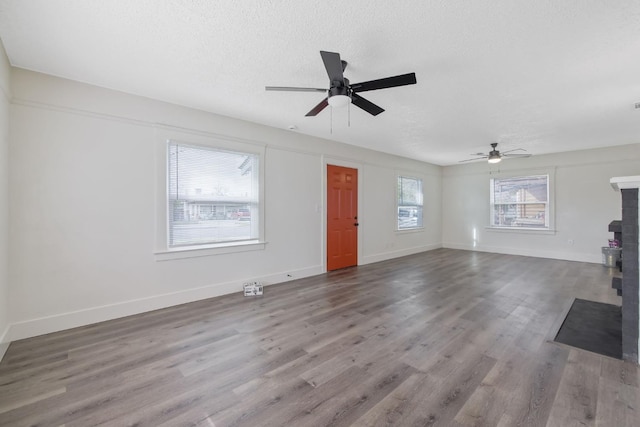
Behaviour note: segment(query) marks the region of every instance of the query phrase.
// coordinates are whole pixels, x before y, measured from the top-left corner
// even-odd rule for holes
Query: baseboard
[[[5,353],[11,341],[27,338],[136,314],[223,295],[240,292],[242,283],[250,281],[261,281],[266,286],[324,273],[324,267],[319,265],[306,268],[238,281],[220,283],[193,289],[101,306],[13,323],[8,326],[0,338],[0,357]],[[441,248],[446,248],[516,255],[594,263],[601,263],[601,257],[591,254],[580,254],[526,249],[483,246],[474,247],[470,245],[450,243],[434,244],[381,253],[362,257],[361,264],[368,264]]]
[[[307,268],[259,277],[254,277],[236,281],[211,285],[187,290],[101,306],[13,323],[9,325],[2,341],[8,347],[9,342],[96,323],[182,304],[242,291],[242,284],[246,282],[261,281],[266,286],[320,274],[324,272],[324,266],[315,266]]]
[[[10,341],[8,337],[9,335],[10,326],[8,325],[0,336],[0,362],[1,362],[10,344]]]
[[[438,243],[439,244],[433,244],[393,251],[376,254],[375,255],[363,256],[361,260],[361,265],[384,261],[391,259],[428,251],[438,249],[442,247],[442,245]]]
[[[545,250],[539,250],[527,248],[517,248],[479,245],[475,247],[467,244],[459,244],[447,242],[444,242],[442,246],[444,248],[485,252],[504,254],[511,255],[528,256],[538,258],[543,258],[582,262],[593,263],[601,263],[602,261],[601,256],[590,254],[580,253],[560,252]]]

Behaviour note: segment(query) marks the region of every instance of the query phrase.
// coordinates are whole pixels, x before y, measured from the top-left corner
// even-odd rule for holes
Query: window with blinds
[[[168,224],[168,246],[173,247],[218,244],[254,240],[259,238],[259,181],[259,155],[252,153],[235,152],[200,146],[195,146],[169,141],[168,146],[167,212]]]
[[[491,179],[490,186],[491,216],[491,226],[503,228],[520,228],[549,229],[550,210],[549,199],[549,175],[534,175],[495,179]]]
[[[423,227],[423,195],[422,180],[417,178],[398,176],[397,189],[397,230],[403,230]]]

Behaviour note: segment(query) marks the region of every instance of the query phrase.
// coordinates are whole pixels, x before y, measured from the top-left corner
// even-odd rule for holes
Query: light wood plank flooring
[[[552,342],[574,298],[621,304],[610,285],[612,270],[593,264],[441,249],[267,287],[264,297],[225,296],[12,343],[0,365],[0,426],[81,426],[337,426],[618,426],[640,426],[639,370],[634,365]]]

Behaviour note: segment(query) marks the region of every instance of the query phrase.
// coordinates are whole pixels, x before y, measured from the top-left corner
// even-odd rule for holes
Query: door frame
[[[359,223],[357,239],[357,265],[361,265],[362,261],[363,245],[362,246],[363,234],[363,230],[367,227],[363,225],[365,218],[363,214],[362,194],[363,178],[363,164],[344,159],[322,155],[322,209],[321,246],[321,256],[322,258],[321,263],[323,272],[327,273],[327,199],[328,195],[327,188],[327,165],[332,165],[356,169],[358,176],[357,194],[358,204],[358,223]]]

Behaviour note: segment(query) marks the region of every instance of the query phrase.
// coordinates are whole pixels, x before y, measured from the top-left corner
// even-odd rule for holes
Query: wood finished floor
[[[621,304],[610,285],[612,272],[602,265],[443,249],[429,252],[267,287],[264,297],[250,298],[235,294],[20,341],[12,343],[0,365],[0,426],[81,426],[317,426],[614,426],[640,426],[639,370],[635,365],[551,342],[574,298]]]

